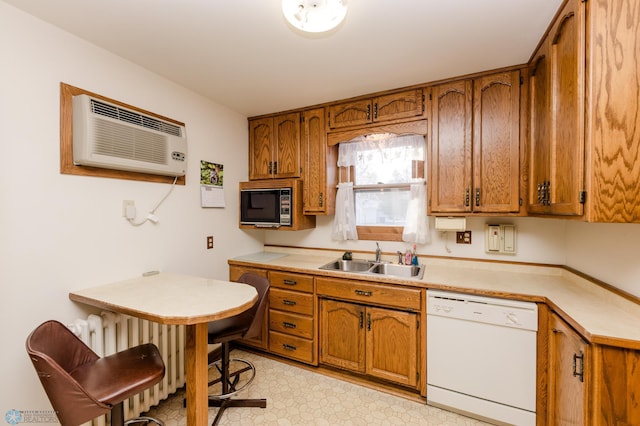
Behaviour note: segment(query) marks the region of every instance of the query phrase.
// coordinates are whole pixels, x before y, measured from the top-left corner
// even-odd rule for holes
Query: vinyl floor
[[[225,411],[220,422],[221,426],[229,425],[318,426],[422,425],[471,426],[488,425],[486,423],[424,404],[343,381],[251,353],[235,349],[231,353],[232,358],[243,358],[249,360],[255,365],[257,372],[254,381],[238,397],[267,399],[267,408],[230,408]],[[186,426],[186,412],[183,406],[184,390],[180,391],[150,410],[148,414],[165,422],[166,426]],[[209,423],[212,422],[218,408],[209,408]]]

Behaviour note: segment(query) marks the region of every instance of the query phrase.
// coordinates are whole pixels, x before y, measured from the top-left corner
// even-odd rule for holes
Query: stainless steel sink
[[[364,274],[375,275],[394,276],[403,278],[422,279],[424,272],[424,265],[408,265],[394,264],[383,262],[378,262],[361,259],[348,260],[338,259],[320,267],[319,269],[336,271],[349,272],[356,274]]]
[[[424,273],[424,267],[420,265],[407,265],[384,263],[375,264],[369,271],[369,272],[376,274],[387,275],[391,275],[401,277],[413,277],[421,279]]]
[[[375,265],[375,262],[370,261],[366,260],[345,260],[339,259],[329,263],[320,267],[319,269],[340,271],[351,272],[364,272],[368,271],[371,267]]]

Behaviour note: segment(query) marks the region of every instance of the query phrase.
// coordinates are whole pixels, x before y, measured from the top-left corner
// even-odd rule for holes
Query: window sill
[[[358,239],[361,240],[388,241],[402,241],[403,227],[399,226],[398,227],[388,226],[357,226]]]

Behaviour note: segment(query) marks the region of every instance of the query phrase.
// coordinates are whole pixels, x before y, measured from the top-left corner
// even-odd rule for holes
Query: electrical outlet
[[[459,244],[471,244],[472,240],[471,239],[471,231],[463,231],[459,232],[456,232],[456,243]]]
[[[206,239],[207,245],[207,249],[213,249],[214,245],[214,237],[212,236],[207,236]]]

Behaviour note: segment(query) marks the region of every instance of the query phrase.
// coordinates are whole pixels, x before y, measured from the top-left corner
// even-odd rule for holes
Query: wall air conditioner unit
[[[79,165],[170,176],[182,176],[186,173],[187,157],[187,142],[185,132],[185,127],[131,110],[85,95],[73,96],[73,163]]]

